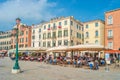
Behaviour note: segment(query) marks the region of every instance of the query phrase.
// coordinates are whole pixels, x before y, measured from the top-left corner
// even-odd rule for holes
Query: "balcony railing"
[[[100,36],[95,36],[95,38],[98,38]]]
[[[56,37],[57,36],[52,36],[52,39],[55,39]]]
[[[85,39],[89,39],[89,37],[85,37]]]
[[[54,27],[53,25],[52,30],[56,30],[57,29],[55,25]]]
[[[113,39],[113,36],[108,36],[108,39]]]

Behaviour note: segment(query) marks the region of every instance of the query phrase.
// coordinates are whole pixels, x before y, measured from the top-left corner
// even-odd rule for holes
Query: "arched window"
[[[98,31],[95,31],[95,37],[98,37]]]
[[[89,28],[88,24],[87,23],[86,28]]]
[[[98,22],[96,22],[95,25],[95,27],[98,27]]]
[[[113,24],[113,18],[111,14],[109,17],[108,15],[107,23],[109,24]]]
[[[88,42],[90,41],[86,41],[86,44],[90,43]]]
[[[98,44],[98,40],[95,40],[95,44]]]
[[[86,33],[86,38],[88,38],[89,37],[89,33],[87,31]]]
[[[56,24],[54,22],[53,24],[53,29],[55,29],[56,28]]]

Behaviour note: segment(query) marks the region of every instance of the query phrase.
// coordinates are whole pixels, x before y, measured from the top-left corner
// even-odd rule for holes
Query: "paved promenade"
[[[120,80],[120,68],[118,69],[112,69],[108,72],[105,71],[104,68],[101,68],[101,69],[97,71],[89,70],[87,68],[87,70],[80,68],[67,67],[63,67],[56,65],[51,65],[43,63],[37,62],[22,61],[18,62],[20,63],[20,65],[22,72],[18,74],[13,74],[12,75],[11,70],[13,66],[14,62],[12,61],[8,58],[3,58],[5,59],[0,59],[0,80]]]

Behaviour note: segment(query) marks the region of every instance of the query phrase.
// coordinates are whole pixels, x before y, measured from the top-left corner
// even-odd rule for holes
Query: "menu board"
[[[110,54],[108,53],[105,54],[105,59],[107,64],[110,64]]]

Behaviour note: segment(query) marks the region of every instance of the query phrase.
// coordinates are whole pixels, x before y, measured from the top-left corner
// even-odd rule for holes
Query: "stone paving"
[[[100,70],[94,71],[95,70],[90,70],[81,68],[65,67],[60,66],[56,65],[51,65],[39,62],[22,61],[19,61],[22,72],[18,74],[12,74],[11,71],[14,64],[14,61],[13,61],[8,58],[3,58],[5,59],[0,59],[0,80],[120,80],[120,68],[112,69],[108,72],[105,71],[104,68],[100,68]],[[110,67],[112,68],[113,66]]]

